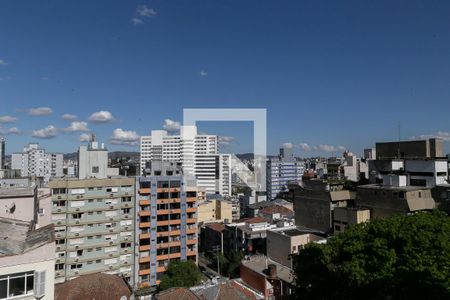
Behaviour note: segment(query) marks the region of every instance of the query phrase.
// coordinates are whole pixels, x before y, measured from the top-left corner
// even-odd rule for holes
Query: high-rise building
[[[83,160],[80,165],[86,165],[85,170],[80,173],[80,179],[72,178],[64,178],[52,180],[49,185],[52,190],[52,220],[55,226],[56,252],[55,274],[56,282],[63,282],[85,274],[89,274],[101,272],[123,276],[130,284],[134,285],[134,232],[135,178],[131,178],[116,176],[106,176],[107,160],[103,159],[108,152],[96,148],[96,142],[93,138],[87,148],[80,147],[80,156]]]
[[[288,147],[284,147],[280,149],[280,153],[278,157],[273,157],[268,160],[266,168],[267,168],[266,179],[267,177],[267,192],[268,198],[272,199],[276,198],[279,193],[287,189],[287,184],[290,182],[300,183],[301,179],[304,172],[304,163],[295,159],[292,152],[292,148]]]
[[[11,169],[20,171],[22,177],[35,176],[44,178],[44,182],[47,183],[51,177],[59,177],[63,176],[63,154],[59,153],[47,153],[45,149],[39,147],[39,144],[35,143],[31,143],[25,147],[21,153],[12,153]]]
[[[6,142],[4,138],[0,138],[0,170],[5,168],[5,154]]]
[[[161,130],[156,130],[152,131],[150,136],[142,136],[140,145],[141,157],[141,174],[143,173],[147,162],[157,161],[180,162],[185,175],[194,175],[197,179],[197,186],[206,188],[206,193],[211,194],[219,193],[225,196],[230,195],[231,191],[231,155],[218,154],[218,137],[215,135],[197,134],[197,126],[181,126],[179,135],[168,135],[167,131]]]
[[[135,226],[136,233],[135,238],[135,243],[138,247],[135,264],[136,289],[147,287],[157,287],[170,261],[175,260],[190,260],[197,261],[197,201],[200,195],[196,185],[195,178],[182,175],[178,164],[168,162],[154,161],[147,169],[148,177],[140,177],[136,184],[137,197],[136,202],[136,218],[137,222]]]

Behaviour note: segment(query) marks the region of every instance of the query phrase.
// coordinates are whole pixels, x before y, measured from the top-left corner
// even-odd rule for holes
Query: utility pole
[[[220,248],[222,247],[218,246],[214,246],[213,249],[213,251],[216,251],[217,263],[217,272],[220,276],[220,265],[219,254],[221,249]]]

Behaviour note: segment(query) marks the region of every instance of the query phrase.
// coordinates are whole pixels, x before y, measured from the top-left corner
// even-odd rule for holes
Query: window
[[[65,194],[67,193],[67,189],[63,188],[55,188],[54,187],[53,192],[54,195]]]
[[[1,276],[0,277],[0,299],[4,299],[17,296],[23,295],[27,295],[32,294],[34,286],[34,272],[26,272],[22,273],[17,273]]]
[[[92,173],[99,173],[99,167],[98,166],[94,166],[93,168],[92,166]]]

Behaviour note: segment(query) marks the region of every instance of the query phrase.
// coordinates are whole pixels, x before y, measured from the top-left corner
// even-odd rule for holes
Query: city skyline
[[[446,112],[450,108],[448,84],[449,72],[450,28],[445,12],[450,4],[443,2],[439,5],[380,1],[376,3],[306,3],[290,2],[232,1],[219,5],[201,1],[132,1],[124,3],[105,2],[66,4],[51,1],[44,4],[29,2],[26,9],[13,2],[3,3],[0,12],[0,131],[7,136],[7,153],[19,151],[29,142],[37,142],[53,152],[74,152],[80,143],[80,135],[95,132],[110,150],[138,150],[137,137],[165,127],[173,131],[182,121],[182,108],[266,108],[268,113],[268,153],[275,154],[283,143],[293,143],[296,156],[329,155],[347,149],[358,154],[378,141],[398,140],[397,123],[401,122],[401,136],[403,140],[436,136],[450,140],[450,126],[446,120]],[[252,152],[252,129],[250,123],[222,124],[199,124],[200,131],[221,136],[224,151],[237,153]]]

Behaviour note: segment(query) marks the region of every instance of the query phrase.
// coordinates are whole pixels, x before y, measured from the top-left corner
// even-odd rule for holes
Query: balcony
[[[151,189],[149,188],[141,188],[138,190],[139,194],[144,195],[150,194],[151,193]]]

